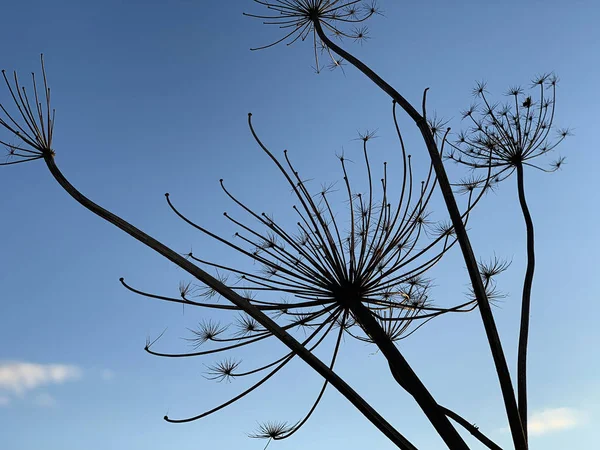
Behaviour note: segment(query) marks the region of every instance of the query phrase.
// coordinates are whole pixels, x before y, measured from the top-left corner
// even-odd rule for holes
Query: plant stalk
[[[362,414],[399,448],[403,450],[417,450],[417,448],[401,434],[378,413],[355,391],[341,378],[319,359],[269,317],[241,296],[203,270],[163,244],[116,215],[98,205],[83,195],[65,178],[56,165],[53,154],[47,151],[44,155],[44,160],[54,178],[68,194],[84,207],[117,227],[166,258],[214,290],[240,308],[250,316],[256,320],[332,385],[358,409]]]
[[[531,215],[526,200],[524,186],[524,166],[520,163],[516,165],[517,177],[517,183],[519,200],[526,226],[527,242],[526,241],[527,255],[527,265],[523,288],[522,299],[520,328],[518,345],[517,368],[518,407],[526,439],[527,439],[527,415],[528,411],[527,396],[527,355],[529,331],[531,294],[535,265],[534,227]]]
[[[459,242],[477,302],[497,373],[513,441],[516,450],[527,450],[527,442],[523,430],[513,386],[505,357],[495,322],[474,254],[446,173],[433,136],[426,121],[408,101],[366,65],[361,61],[331,41],[323,31],[318,16],[314,15],[313,22],[315,30],[324,44],[359,70],[400,105],[415,122],[423,137],[435,171],[441,191]]]
[[[357,321],[381,351],[389,364],[391,372],[394,378],[415,400],[448,447],[453,450],[468,450],[469,448],[460,435],[453,426],[446,415],[403,356],[368,309],[359,299],[347,299],[348,306]]]

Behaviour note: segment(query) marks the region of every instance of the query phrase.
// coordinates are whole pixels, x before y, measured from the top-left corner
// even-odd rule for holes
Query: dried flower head
[[[181,212],[167,195],[167,203],[178,216],[198,230],[247,258],[255,269],[204,260],[189,252],[186,256],[207,269],[214,269],[221,280],[236,279],[229,287],[276,320],[284,330],[295,335],[309,351],[330,348],[329,366],[333,369],[345,335],[367,342],[375,342],[373,335],[364,325],[364,313],[370,316],[386,340],[394,342],[404,339],[425,323],[448,312],[467,312],[475,307],[475,300],[469,299],[462,304],[446,308],[433,306],[430,291],[432,283],[425,275],[457,241],[449,221],[435,223],[428,209],[437,183],[430,165],[423,181],[417,181],[397,123],[394,104],[393,117],[402,159],[399,192],[392,194],[388,185],[388,165],[384,162],[381,178],[376,179],[369,152],[376,133],[370,130],[359,134],[364,174],[363,189],[357,189],[348,169],[349,159],[342,155],[338,156],[342,176],[340,181],[311,189],[309,180],[302,178],[286,150],[279,160],[257,136],[249,115],[250,129],[258,145],[278,169],[292,193],[296,203],[292,207],[296,224],[293,230],[273,216],[253,209],[231,192],[221,179],[221,188],[243,215],[224,213],[223,217],[238,228],[233,241],[226,239],[196,223]],[[240,350],[250,345],[262,343],[274,335],[247,314],[239,314],[230,328],[211,320],[201,322],[188,340],[195,349],[191,353],[160,353],[150,345],[145,349],[151,354],[170,357],[193,357]],[[258,377],[252,386],[225,403],[196,416],[181,420],[167,419],[175,422],[195,420],[215,412],[252,392],[276,374],[296,356],[290,352],[245,370],[238,359],[229,358],[209,366],[207,378],[219,381],[248,377]],[[125,287],[141,295],[203,308],[240,311],[235,305],[217,302],[218,297],[214,291],[201,289],[192,284],[182,284],[180,298],[153,295],[133,288],[123,281]],[[311,408],[300,421],[277,432],[263,434],[270,439],[283,439],[292,435],[308,420],[319,403],[327,386],[324,382]],[[463,218],[467,220],[469,212],[483,194],[473,188]],[[340,199],[344,209],[335,208]]]
[[[222,326],[218,321],[210,320],[204,320],[199,323],[197,329],[187,329],[192,333],[193,337],[191,338],[184,338],[188,341],[191,342],[194,348],[200,348],[201,345],[208,341],[218,341],[220,335],[222,335],[228,328],[228,326]]]
[[[233,379],[236,375],[235,371],[241,363],[241,361],[230,358],[229,358],[207,367],[208,369],[207,373],[205,377],[210,380],[215,380],[221,382],[225,380],[229,382]]]
[[[511,263],[495,256],[488,261],[480,261],[478,265],[479,271],[489,300],[493,305],[503,298],[507,296],[497,288],[496,277],[507,270]],[[475,295],[471,286],[469,287],[468,296],[475,299]]]
[[[38,83],[34,73],[32,73],[32,89],[28,91],[26,87],[21,85],[16,72],[13,72],[12,81],[3,69],[2,74],[11,102],[15,107],[12,113],[4,103],[0,102],[0,128],[4,128],[11,135],[14,142],[0,137],[0,144],[7,149],[7,160],[0,165],[11,165],[36,160],[42,158],[46,155],[53,155],[52,142],[55,117],[55,111],[51,108],[50,97],[50,89],[47,82],[43,57],[42,54],[41,61],[43,92],[38,87]]]
[[[273,421],[260,424],[257,431],[248,435],[252,438],[263,439],[268,439],[267,443],[263,449],[266,449],[272,440],[276,440],[282,438],[290,432],[294,427],[289,425],[285,422],[278,422]]]
[[[548,172],[554,171],[561,167],[565,160],[561,156],[548,167],[544,167],[533,161],[555,149],[571,132],[567,129],[553,129],[555,110],[557,77],[553,74],[545,74],[537,77],[531,82],[532,93],[527,93],[519,86],[513,86],[507,90],[508,101],[503,104],[489,102],[485,83],[478,82],[472,93],[480,101],[461,113],[464,120],[470,121],[471,125],[468,129],[459,133],[456,140],[448,143],[452,149],[447,158],[473,169],[483,169],[490,170],[492,174],[488,178],[500,181],[508,177],[519,165],[528,166]],[[459,183],[461,190],[468,189],[469,183]]]
[[[362,24],[374,15],[381,14],[381,11],[375,0],[369,2],[362,0],[278,0],[269,1],[254,0],[255,2],[268,8],[270,14],[261,14],[243,13],[247,16],[262,19],[264,24],[275,25],[285,32],[284,36],[269,44],[251,49],[256,50],[268,48],[284,42],[290,45],[299,40],[303,41],[308,38],[312,39],[315,62],[315,71],[320,72],[319,54],[325,52],[330,60],[329,68],[334,69],[341,66],[343,61],[331,53],[328,48],[318,36],[313,24],[318,21],[325,31],[340,39],[349,38],[357,42],[362,43],[369,38],[369,29]]]

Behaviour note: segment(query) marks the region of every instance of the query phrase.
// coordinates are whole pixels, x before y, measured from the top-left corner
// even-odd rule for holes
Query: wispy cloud
[[[80,379],[82,375],[82,370],[76,366],[60,364],[39,364],[23,362],[0,362],[0,391],[5,390],[17,395],[21,395],[28,391],[38,388],[38,387],[53,384],[59,384]]]
[[[579,426],[585,422],[585,415],[576,409],[563,407],[564,408],[549,408],[533,413],[529,420],[528,427],[530,435],[541,435],[552,432],[569,429]]]
[[[46,407],[52,407],[56,406],[57,403],[54,397],[47,393],[41,393],[35,397],[34,401],[37,406]]]
[[[0,407],[4,407],[9,405],[10,403],[10,398],[6,396],[0,396]]]

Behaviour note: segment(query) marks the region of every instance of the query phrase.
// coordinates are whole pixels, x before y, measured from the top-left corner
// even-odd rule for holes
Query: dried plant
[[[87,198],[59,172],[53,147],[54,110],[51,108],[48,84],[42,59],[43,92],[34,77],[29,92],[15,74],[11,79],[3,72],[13,108],[0,104],[0,127],[7,131],[10,138],[0,140],[9,152],[3,166],[42,159],[59,185],[83,206],[179,266],[194,279],[180,283],[178,295],[173,297],[149,293],[135,288],[121,279],[123,286],[140,296],[201,308],[234,312],[232,324],[222,325],[216,320],[202,320],[187,339],[194,351],[168,354],[153,349],[162,334],[152,342],[148,338],[145,350],[158,357],[192,357],[228,352],[224,359],[208,365],[205,377],[216,382],[256,376],[251,386],[225,402],[196,416],[181,419],[164,418],[172,422],[191,422],[218,411],[258,389],[297,356],[325,379],[308,412],[292,425],[282,422],[266,422],[251,437],[273,441],[290,437],[303,426],[317,408],[329,383],[400,449],[416,450],[416,447],[363,399],[333,370],[345,335],[374,344],[387,360],[393,379],[412,396],[449,449],[469,449],[450,419],[468,431],[490,450],[501,448],[457,413],[439,404],[416,374],[395,343],[411,335],[422,325],[442,314],[479,309],[503,396],[515,450],[527,450],[526,422],[525,358],[527,346],[530,294],[533,275],[533,226],[523,191],[523,166],[533,166],[543,170],[556,170],[563,162],[561,158],[550,169],[544,169],[532,160],[547,153],[570,133],[562,129],[556,142],[548,139],[554,115],[556,77],[543,75],[534,82],[540,88],[539,100],[524,94],[520,87],[510,91],[515,103],[501,107],[489,104],[484,85],[477,85],[476,94],[483,104],[466,110],[465,116],[476,125],[459,136],[458,142],[449,141],[449,130],[441,119],[426,116],[426,88],[420,112],[370,68],[336,43],[345,38],[361,42],[369,38],[364,22],[381,12],[374,2],[340,0],[254,0],[269,13],[249,14],[283,30],[284,36],[258,50],[286,42],[288,45],[311,38],[317,71],[320,71],[319,54],[326,54],[332,70],[346,63],[356,67],[393,100],[393,118],[402,157],[400,192],[390,192],[387,165],[384,163],[380,182],[375,181],[368,149],[374,133],[366,132],[361,136],[366,189],[357,189],[347,170],[347,158],[339,157],[343,181],[315,189],[298,173],[287,152],[279,159],[259,139],[249,115],[249,126],[256,143],[276,166],[295,197],[296,226],[291,229],[272,216],[252,209],[221,182],[221,187],[246,218],[226,213],[225,219],[238,227],[234,241],[220,237],[184,215],[167,194],[168,205],[184,221],[252,262],[257,270],[204,260],[192,252],[181,255]],[[516,399],[490,304],[500,296],[493,278],[507,268],[507,264],[497,259],[484,263],[476,261],[465,226],[472,210],[485,193],[516,170],[519,196],[528,229],[528,265],[523,296],[521,335],[519,341],[519,404]],[[435,306],[430,299],[431,282],[427,272],[458,242],[472,286],[466,301],[450,307]],[[407,154],[395,111],[399,106],[417,125],[432,161],[424,181],[414,181],[410,155]],[[245,369],[233,352],[273,337],[285,344],[289,350],[265,363]],[[481,171],[453,185],[466,195],[466,205],[461,213],[443,165],[445,147],[451,147],[447,157]],[[449,220],[434,220],[429,207],[436,188],[440,190],[449,214]],[[314,356],[317,349],[330,349],[327,363]],[[341,194],[346,207],[341,211],[332,200]]]
[[[454,143],[450,142],[451,151],[447,154],[447,158],[474,171],[484,169],[495,183],[503,181],[516,171],[519,202],[526,226],[527,244],[527,264],[522,294],[521,317],[518,350],[517,385],[519,411],[525,434],[527,437],[527,349],[530,323],[531,294],[535,267],[535,236],[533,222],[525,194],[524,167],[530,167],[545,172],[553,172],[559,169],[565,161],[565,157],[559,157],[546,167],[542,166],[537,160],[552,151],[571,133],[569,129],[555,129],[553,123],[555,115],[557,76],[551,73],[540,75],[533,79],[530,86],[534,93],[527,92],[520,86],[511,87],[506,94],[509,99],[504,103],[494,103],[489,100],[485,82],[479,82],[473,90],[473,94],[479,102],[472,105],[462,113],[463,119],[470,122],[470,127],[460,133]],[[471,184],[462,182],[457,184],[461,190]],[[475,186],[481,182],[475,178]]]
[[[287,345],[291,351],[265,365],[242,371],[240,361],[231,357],[208,366],[206,377],[218,381],[263,374],[252,386],[223,404],[196,416],[183,419],[164,418],[172,422],[189,422],[216,412],[249,394],[267,381],[298,355],[326,379],[311,408],[300,421],[269,439],[285,439],[305,424],[318,405],[328,384],[332,384],[401,449],[416,448],[386,421],[333,371],[344,333],[361,340],[374,343],[388,360],[394,378],[425,406],[434,400],[393,343],[413,333],[422,324],[445,313],[471,311],[477,306],[474,298],[449,308],[434,307],[429,300],[429,281],[424,275],[457,241],[451,226],[432,223],[427,209],[437,183],[431,166],[424,181],[414,184],[411,159],[406,152],[396,117],[396,104],[392,112],[403,163],[401,192],[395,199],[388,191],[387,164],[383,165],[383,175],[376,189],[367,146],[375,135],[369,131],[360,136],[367,180],[366,193],[358,192],[351,185],[345,157],[339,156],[347,207],[347,224],[340,222],[331,204],[332,185],[324,185],[318,192],[311,192],[284,151],[284,163],[276,158],[258,138],[249,115],[250,130],[259,146],[278,168],[296,197],[297,230],[288,232],[268,214],[254,212],[222,185],[224,191],[260,228],[254,228],[227,214],[226,218],[241,228],[236,236],[240,243],[234,244],[194,223],[176,208],[167,194],[167,202],[177,215],[202,232],[246,256],[262,267],[257,274],[202,260],[191,253],[180,255],[84,196],[65,178],[56,165],[55,152],[51,147],[54,117],[42,59],[44,95],[40,97],[34,76],[31,95],[36,103],[32,107],[26,88],[20,85],[15,72],[13,84],[4,76],[16,113],[11,113],[4,104],[0,105],[4,117],[0,123],[18,142],[9,146],[9,163],[43,159],[56,181],[79,203],[178,265],[204,285],[181,281],[178,297],[161,296],[140,291],[121,281],[126,288],[140,295],[185,305],[240,312],[233,336],[223,336],[229,327],[205,320],[193,334],[190,342],[197,349],[206,342],[217,344],[217,348],[189,353],[165,354],[151,349],[161,336],[145,345],[148,353],[168,357],[189,357],[223,352],[275,337]],[[329,365],[323,364],[312,352],[326,340],[332,330],[336,330]],[[471,210],[483,194],[484,189],[469,197],[465,212],[461,216],[461,224],[468,219]],[[447,417],[437,405],[426,412],[434,422]],[[293,300],[271,301],[262,299],[269,293],[292,295]],[[301,329],[307,334],[301,342],[289,334]],[[215,277],[210,275],[196,264],[216,269]],[[219,296],[229,299],[231,305],[209,300]],[[232,274],[238,281],[229,287],[225,284]],[[275,320],[283,318],[289,321],[281,326]]]
[[[315,70],[318,74],[322,68],[319,55],[325,53],[330,63],[326,66],[332,70],[343,66],[344,60],[330,50],[319,36],[314,26],[314,20],[318,17],[322,26],[340,40],[347,38],[361,43],[369,38],[369,29],[363,24],[374,15],[381,15],[382,11],[375,0],[367,3],[362,0],[302,0],[298,1],[278,0],[270,1],[254,0],[254,2],[267,7],[270,13],[265,15],[248,13],[243,14],[247,16],[262,19],[264,24],[276,26],[285,31],[285,35],[279,39],[263,46],[252,48],[252,50],[259,50],[269,48],[283,42],[290,45],[299,40],[304,41],[308,38],[311,38],[315,62]]]
[[[252,438],[267,439],[267,443],[263,449],[266,450],[272,440],[281,438],[290,432],[292,428],[284,422],[268,422],[259,425],[259,429],[254,433],[248,436]]]
[[[427,88],[424,92],[422,114],[402,96],[402,95],[368,66],[332,40],[338,35],[336,26],[330,24],[331,18],[322,7],[330,4],[325,1],[304,2],[297,0],[281,2],[299,18],[305,21],[323,49],[335,58],[340,58],[359,70],[401,107],[415,123],[421,133],[427,149],[459,243],[461,248],[472,286],[473,294],[476,298],[500,384],[505,408],[514,445],[518,449],[527,449],[526,418],[520,417],[526,409],[525,402],[517,403],[509,370],[490,305],[490,299],[459,211],[450,181],[447,176],[436,139],[438,135],[438,126],[427,118],[425,107]],[[532,99],[526,97],[521,106],[528,112],[522,117],[517,110],[517,120],[513,120],[515,129],[519,134],[519,142],[532,144],[524,148],[525,162],[534,157],[537,151],[545,153],[553,147],[544,145],[536,147],[538,139],[545,140],[544,136],[549,126],[544,115],[536,121],[529,118],[529,113],[534,106]],[[487,168],[488,176],[481,178],[475,177],[469,178],[460,183],[461,190],[468,193],[479,186],[483,185],[484,190],[494,187],[495,183],[501,180],[502,174],[495,173],[495,177],[489,177],[492,170],[498,167],[494,150],[484,141],[475,140],[474,144],[480,144],[481,151],[476,154],[477,166]],[[468,448],[463,440],[441,420],[439,421],[427,415],[449,448]],[[520,336],[527,335],[523,331],[529,319],[523,318]],[[534,273],[530,270],[530,276],[526,277],[524,293]],[[426,405],[419,403],[424,412],[430,407],[437,408],[434,404]],[[541,101],[541,111],[548,110],[547,102]],[[483,94],[486,86],[478,86],[478,94]],[[523,193],[520,197],[522,208],[526,210]],[[526,337],[521,345],[520,354],[526,347]],[[271,8],[271,2],[257,2]],[[558,159],[555,168],[560,167],[562,160]],[[528,242],[528,248],[532,249],[532,237]],[[528,315],[528,308],[523,308],[523,315]],[[546,78],[542,76],[541,86],[545,84]],[[528,229],[532,229],[532,224],[528,221]],[[523,164],[518,164],[517,169],[522,168]],[[562,137],[569,133],[564,131]],[[555,84],[550,77],[549,82]],[[278,40],[273,45],[282,41]]]
[[[6,161],[0,165],[9,165],[33,161],[43,158],[45,154],[52,155],[52,143],[55,112],[50,106],[50,90],[48,86],[42,57],[41,61],[43,80],[43,90],[40,94],[35,74],[32,73],[32,96],[28,95],[26,88],[22,86],[16,72],[13,72],[12,83],[4,69],[2,75],[16,109],[11,113],[0,102],[0,109],[3,113],[0,117],[0,125],[12,135],[15,141],[11,143],[5,140],[0,140],[0,144],[7,149]]]
[[[338,155],[342,176],[339,190],[334,183],[327,183],[314,192],[296,169],[287,151],[283,151],[283,161],[278,160],[257,135],[250,114],[248,123],[253,136],[261,149],[275,165],[290,188],[296,201],[292,208],[297,220],[296,229],[289,231],[269,214],[253,210],[226,188],[224,180],[219,180],[223,191],[246,218],[238,218],[226,211],[223,216],[240,230],[234,234],[236,243],[211,232],[182,213],[166,194],[168,205],[184,221],[203,233],[248,258],[258,269],[254,272],[204,260],[189,252],[186,257],[208,269],[215,269],[220,280],[238,277],[229,287],[276,320],[287,320],[280,326],[290,333],[302,332],[305,338],[301,343],[313,351],[328,344],[327,335],[334,333],[329,368],[334,368],[344,334],[380,346],[383,338],[389,343],[404,339],[430,320],[445,313],[473,311],[477,301],[473,298],[451,307],[436,307],[430,300],[431,281],[425,275],[457,241],[450,224],[432,222],[428,208],[437,183],[430,164],[425,181],[415,183],[411,159],[405,148],[394,108],[393,117],[402,159],[401,192],[393,198],[388,191],[388,163],[383,164],[383,175],[376,186],[368,148],[376,133],[368,131],[359,135],[366,178],[365,193],[356,189],[348,170],[348,158]],[[248,315],[240,315],[233,324],[225,326],[210,320],[201,322],[189,340],[197,351],[186,353],[161,353],[147,346],[145,350],[154,355],[168,357],[192,357],[239,350],[243,347],[263,342],[274,335]],[[167,419],[174,422],[195,420],[217,411],[252,392],[294,359],[293,351],[257,367],[239,371],[240,363],[230,357],[210,366],[207,378],[220,381],[263,374],[249,389],[218,407],[189,419]],[[238,308],[213,301],[215,292],[187,282],[179,288],[180,298],[170,298],[147,293],[133,287],[121,280],[124,286],[137,294],[207,308],[234,310]],[[277,440],[289,437],[305,424],[321,400],[329,382],[325,381],[308,413],[286,431],[267,438]],[[478,189],[469,196],[463,218],[466,222],[471,210],[483,195],[484,189]],[[214,347],[200,352],[199,346],[210,341]],[[340,211],[335,205],[338,196],[345,208]],[[375,322],[365,323],[365,314]],[[233,330],[227,338],[223,335],[227,329]]]
[[[412,449],[408,440],[397,431],[343,380],[301,343],[270,318],[263,310],[273,310],[265,305],[258,307],[247,298],[240,295],[223,283],[226,278],[212,276],[183,256],[89,199],[73,186],[64,176],[56,164],[52,141],[54,121],[54,112],[50,103],[50,89],[47,84],[46,74],[42,56],[42,70],[44,91],[40,94],[34,74],[32,80],[32,90],[28,91],[20,82],[15,71],[12,82],[2,71],[8,90],[10,101],[13,105],[12,112],[6,103],[0,103],[0,125],[16,143],[10,143],[4,138],[1,142],[8,150],[7,160],[3,165],[43,160],[54,178],[69,195],[87,209],[120,229],[132,237],[155,251],[187,272],[204,286],[200,289],[188,282],[182,283],[179,287],[179,299],[140,293],[160,300],[176,302],[185,305],[203,306],[199,303],[185,299],[193,292],[203,293],[207,298],[218,294],[232,303],[227,305],[213,305],[218,309],[242,311],[282,342],[290,349],[290,359],[297,356],[304,361],[333,386],[354,405],[377,427],[394,442],[402,448]],[[224,407],[246,394],[242,394],[229,402],[208,412],[208,414]],[[147,340],[146,349],[149,350],[162,335],[153,341]]]
[[[504,103],[494,103],[489,100],[485,82],[478,82],[472,93],[479,101],[462,112],[463,119],[469,122],[469,128],[459,134],[454,142],[450,142],[451,151],[447,153],[447,158],[472,169],[485,169],[492,168],[492,178],[501,181],[507,178],[521,166],[531,167],[547,172],[557,171],[564,162],[565,157],[559,157],[546,168],[535,161],[553,150],[571,133],[569,129],[555,129],[553,125],[555,110],[557,78],[555,74],[543,74],[532,80],[531,88],[537,90],[537,96],[533,93],[528,93],[519,86],[511,87],[506,94],[510,99]],[[550,135],[554,130],[556,137]]]

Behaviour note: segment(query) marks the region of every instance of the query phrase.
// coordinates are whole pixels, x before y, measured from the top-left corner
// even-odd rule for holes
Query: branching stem
[[[372,423],[396,445],[403,450],[417,450],[417,448],[401,434],[378,413],[355,391],[341,378],[319,359],[269,317],[247,300],[179,254],[175,252],[163,244],[116,215],[98,205],[83,195],[65,178],[56,165],[53,152],[47,151],[43,156],[48,168],[55,179],[68,194],[84,207],[122,230],[137,240],[163,256],[214,290],[240,308],[269,331],[318,373],[322,376],[346,398]]]
[[[315,29],[323,43],[333,51],[358,69],[370,79],[404,109],[409,116],[414,120],[422,135],[429,153],[455,232],[461,248],[474,293],[477,299],[480,312],[497,373],[513,440],[516,450],[527,450],[527,443],[523,429],[508,367],[492,312],[478,268],[477,262],[459,210],[439,152],[433,136],[426,121],[409,102],[363,62],[347,52],[330,40],[324,32],[317,15],[312,20]]]

